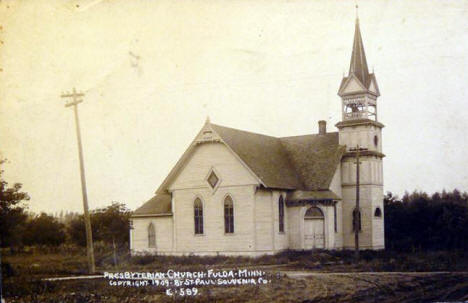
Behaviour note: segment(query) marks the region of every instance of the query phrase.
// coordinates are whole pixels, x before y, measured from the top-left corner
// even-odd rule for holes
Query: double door
[[[325,241],[324,232],[324,218],[317,218],[311,219],[305,218],[304,223],[304,249],[324,248],[324,239]]]

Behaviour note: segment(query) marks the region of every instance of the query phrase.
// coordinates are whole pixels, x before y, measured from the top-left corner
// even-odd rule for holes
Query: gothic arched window
[[[361,212],[359,210],[355,209],[354,208],[352,216],[353,214],[352,224],[353,222],[352,230],[355,231],[356,221],[356,213],[357,211],[358,223],[358,230],[360,231],[362,230],[361,219]]]
[[[156,245],[155,232],[155,228],[152,222],[148,225],[148,247],[150,248],[154,248]]]
[[[283,198],[284,197],[280,196],[279,201],[278,208],[279,206],[279,232],[284,232],[284,203]]]
[[[234,224],[233,205],[233,201],[231,197],[227,195],[224,201],[224,217],[225,233],[234,233]]]
[[[203,234],[203,206],[201,201],[200,198],[196,198],[194,202],[194,222],[195,234]]]
[[[334,231],[336,232],[338,231],[337,226],[337,208],[336,204],[333,205],[334,215]]]

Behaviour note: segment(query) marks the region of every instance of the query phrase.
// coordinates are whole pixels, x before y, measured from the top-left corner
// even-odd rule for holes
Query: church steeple
[[[355,29],[353,47],[348,77],[354,74],[361,82],[366,88],[370,77],[366,58],[362,39],[359,24],[359,19],[360,18],[356,17]]]
[[[358,212],[360,220],[359,233],[358,241],[360,249],[381,249],[385,247],[384,238],[384,224],[381,214],[383,207],[383,181],[382,158],[386,155],[382,154],[382,129],[384,125],[377,120],[377,100],[380,94],[374,74],[369,72],[360,29],[360,22],[356,15],[355,30],[349,70],[349,74],[343,77],[338,94],[341,98],[342,106],[342,121],[337,123],[339,145],[346,146],[346,152],[341,159],[341,183],[342,187],[341,214],[344,222],[342,226],[343,248],[355,248],[355,233],[352,222]],[[356,149],[365,149],[360,153],[359,160],[362,174],[356,176]],[[360,203],[356,205],[356,192],[360,187]]]
[[[380,94],[374,73],[369,73],[363,42],[360,29],[359,18],[356,16],[354,37],[350,63],[349,72],[347,76],[343,78],[339,89],[338,94],[342,99],[343,107],[343,121],[350,120],[371,119],[377,122],[377,98]]]

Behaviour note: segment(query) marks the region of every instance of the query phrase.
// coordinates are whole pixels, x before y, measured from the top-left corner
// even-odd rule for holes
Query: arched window
[[[155,232],[155,228],[152,222],[148,225],[148,247],[150,248],[154,248],[156,245]]]
[[[337,208],[336,204],[333,205],[334,213],[334,231],[336,232],[338,231],[337,226]]]
[[[231,197],[227,196],[224,201],[224,217],[225,233],[234,233],[234,224],[233,205],[233,201]]]
[[[309,219],[315,219],[324,218],[323,212],[317,207],[310,207],[306,212],[304,216],[304,218]]]
[[[278,208],[279,206],[279,232],[284,232],[284,203],[283,198],[284,197],[280,196],[279,201]]]
[[[374,216],[377,217],[381,217],[382,215],[381,209],[378,207],[375,209]]]
[[[359,230],[358,228],[359,232],[360,231],[362,230],[361,221],[361,212],[359,210],[355,209],[353,211],[353,217],[352,224],[353,222],[352,230],[355,231],[356,221],[355,223],[356,217],[356,213],[357,211],[358,223],[357,221],[358,225]]]
[[[195,230],[195,234],[203,234],[203,206],[201,200],[198,198],[196,198],[194,202],[194,218]]]

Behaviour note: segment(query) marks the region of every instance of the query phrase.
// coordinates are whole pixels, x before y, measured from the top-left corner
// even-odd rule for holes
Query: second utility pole
[[[356,204],[355,209],[353,212],[353,225],[355,236],[355,254],[356,262],[359,258],[359,233],[361,229],[361,224],[360,201],[360,152],[368,150],[367,148],[360,148],[358,144],[355,148],[350,148],[350,152],[356,152]]]
[[[77,136],[79,157],[80,169],[81,182],[83,202],[84,212],[84,216],[86,235],[87,252],[88,264],[88,270],[90,274],[95,273],[95,267],[94,252],[92,236],[92,231],[89,212],[88,207],[87,190],[86,185],[84,164],[82,147],[80,130],[77,105],[82,102],[83,93],[77,93],[74,87],[72,93],[66,93],[61,95],[62,98],[72,98],[72,101],[66,103],[65,107],[73,106],[75,119],[76,132]]]

